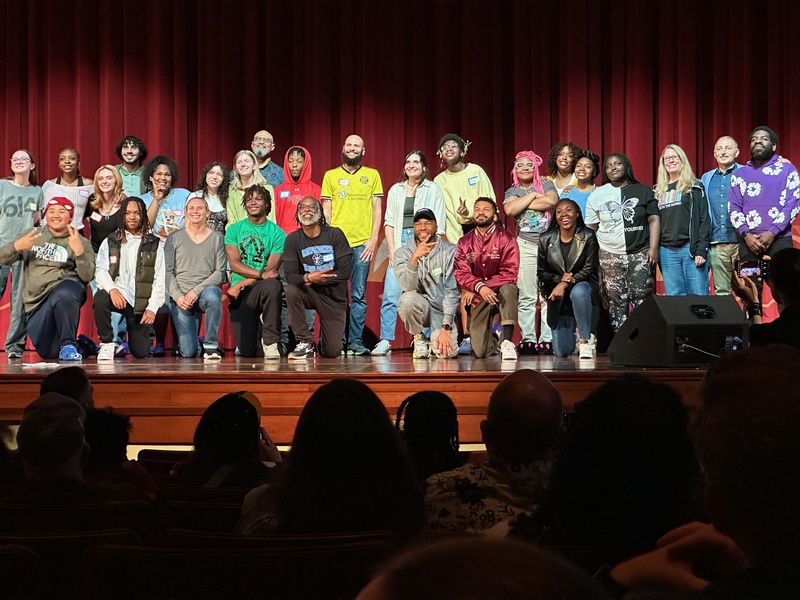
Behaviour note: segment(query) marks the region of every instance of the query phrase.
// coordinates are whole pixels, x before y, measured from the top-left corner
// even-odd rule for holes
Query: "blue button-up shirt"
[[[711,177],[707,191],[712,224],[710,243],[733,243],[737,241],[737,233],[730,220],[728,201],[732,175],[735,169],[735,165],[723,173],[717,168]]]

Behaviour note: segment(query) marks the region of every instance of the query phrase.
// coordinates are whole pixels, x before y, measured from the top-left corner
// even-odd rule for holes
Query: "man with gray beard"
[[[306,196],[297,205],[296,219],[301,228],[287,236],[284,244],[283,265],[288,286],[285,293],[290,321],[298,343],[294,351],[290,353],[289,360],[305,360],[315,356],[314,338],[305,320],[305,309],[315,309],[319,315],[320,331],[319,353],[325,357],[338,357],[342,349],[342,337],[346,321],[348,301],[348,282],[351,276],[352,260],[352,250],[343,232],[327,224],[320,201],[312,196]]]

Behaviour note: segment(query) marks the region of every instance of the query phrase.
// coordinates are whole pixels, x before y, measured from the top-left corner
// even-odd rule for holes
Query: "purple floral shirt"
[[[791,225],[798,212],[798,201],[800,197],[800,179],[796,168],[790,162],[782,162],[777,154],[766,163],[757,167],[751,161],[745,166],[735,171],[732,177],[729,195],[729,207],[731,223],[743,237],[747,233],[758,234],[769,231],[777,237],[791,236]]]

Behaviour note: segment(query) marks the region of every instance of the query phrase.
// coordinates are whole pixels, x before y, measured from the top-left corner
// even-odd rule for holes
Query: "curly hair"
[[[159,165],[165,165],[169,168],[171,176],[171,187],[173,188],[177,185],[179,178],[178,166],[172,158],[166,155],[157,155],[150,160],[143,168],[141,176],[141,181],[147,192],[153,192],[153,186],[151,179]]]
[[[139,158],[140,164],[145,161],[148,154],[148,150],[142,140],[134,136],[126,136],[118,143],[115,149],[115,153],[120,160],[123,160],[122,155],[122,149],[126,146],[133,146],[139,149],[140,153]]]
[[[564,147],[569,147],[573,157],[570,168],[570,172],[574,171],[575,164],[576,164],[582,150],[579,146],[571,142],[557,142],[551,149],[548,155],[547,164],[548,173],[551,177],[555,177],[558,173],[556,161],[558,155]]]
[[[242,202],[241,200],[242,208],[246,206],[247,202],[252,196],[257,195],[264,199],[265,202],[266,214],[269,215],[272,208],[272,198],[268,189],[262,185],[256,184],[246,189],[242,197]]]
[[[230,184],[230,172],[226,165],[220,162],[211,162],[205,166],[195,185],[195,191],[201,192],[204,199],[208,193],[208,185],[206,179],[209,172],[215,167],[219,167],[222,171],[222,180],[217,195],[222,206],[226,207],[229,194]]]

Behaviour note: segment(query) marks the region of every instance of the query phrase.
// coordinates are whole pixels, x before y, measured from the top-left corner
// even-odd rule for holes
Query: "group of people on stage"
[[[717,166],[697,180],[683,150],[672,143],[663,148],[653,188],[638,182],[628,156],[613,152],[600,164],[598,156],[571,143],[558,143],[549,151],[546,176],[538,171],[544,160],[530,150],[515,155],[502,210],[516,221],[515,236],[503,227],[493,187],[483,168],[465,160],[470,143],[455,133],[440,138],[437,154],[446,168],[431,181],[424,152],[412,149],[404,158],[402,179],[388,190],[384,212],[381,174],[362,163],[366,146],[359,135],[349,135],[342,146],[342,164],[326,172],[320,186],[313,182],[311,153],[302,145],[288,148],[282,169],[269,158],[276,145],[269,131],[256,132],[250,149],[235,154],[232,173],[221,161],[206,164],[193,192],[178,187],[179,167],[166,154],[150,158],[141,139],[126,136],[115,149],[121,164],[100,166],[92,179],[81,176],[79,152],[69,147],[59,153],[60,176],[38,187],[34,156],[22,148],[11,155],[11,175],[0,184],[0,296],[11,272],[11,317],[5,348],[9,359],[21,358],[27,334],[43,359],[80,360],[83,354],[76,339],[80,309],[91,284],[102,362],[128,352],[137,357],[161,353],[171,314],[182,356],[221,359],[218,338],[225,282],[238,354],[269,359],[371,354],[363,341],[367,278],[383,226],[390,257],[380,309],[380,339],[372,355],[390,353],[398,318],[414,337],[412,356],[448,358],[460,353],[514,360],[520,352],[593,357],[600,306],[607,308],[614,332],[653,290],[655,266],[660,265],[667,295],[708,294],[710,265],[717,295],[747,288],[747,281],[733,272],[734,260],[767,257],[792,245],[791,228],[800,196],[797,169],[777,154],[778,136],[767,126],[757,126],[749,136],[751,159],[745,167],[737,163],[739,148],[733,137],[722,136],[713,148]],[[757,298],[747,296],[750,315],[760,313],[761,281],[757,281]],[[298,344],[289,354],[289,322]],[[314,342],[315,313],[319,315],[319,345]],[[518,324],[522,340],[516,347],[511,340]],[[205,314],[204,338],[197,337]]]

